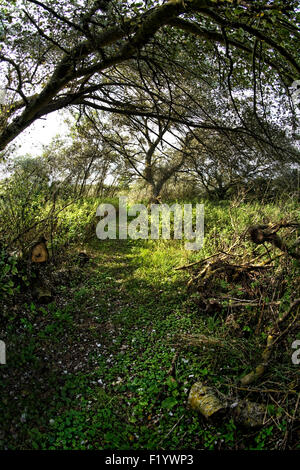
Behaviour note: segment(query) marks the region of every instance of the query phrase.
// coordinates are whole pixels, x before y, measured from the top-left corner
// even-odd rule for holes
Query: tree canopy
[[[281,119],[286,109],[293,108],[289,87],[298,78],[300,65],[297,60],[297,51],[299,42],[297,1],[267,0],[248,1],[240,0],[173,0],[163,3],[159,1],[93,0],[49,1],[29,0],[2,0],[0,6],[0,41],[1,79],[6,91],[6,101],[1,105],[0,128],[0,149],[2,150],[36,120],[54,111],[75,106],[82,112],[89,108],[131,116],[141,116],[184,125],[190,128],[217,129],[222,131],[249,132],[240,112],[240,102],[248,103],[256,116],[273,119],[275,110],[271,102],[280,103]],[[134,101],[133,96],[136,89],[147,92],[148,98],[142,101]],[[287,126],[295,126],[293,116],[290,112],[286,118]]]

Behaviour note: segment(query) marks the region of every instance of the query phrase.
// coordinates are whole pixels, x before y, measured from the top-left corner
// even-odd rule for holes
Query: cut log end
[[[32,263],[42,263],[47,262],[49,258],[49,254],[48,249],[46,243],[46,239],[42,236],[32,247],[30,253],[30,259]]]

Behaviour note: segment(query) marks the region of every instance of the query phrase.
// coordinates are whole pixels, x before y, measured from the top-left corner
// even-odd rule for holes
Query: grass
[[[56,287],[55,302],[43,307],[19,293],[14,307],[6,317],[4,339],[7,345],[8,364],[1,367],[0,391],[2,400],[0,446],[6,449],[166,449],[262,449],[297,448],[297,420],[292,430],[287,419],[295,409],[295,395],[273,394],[237,391],[238,379],[256,364],[265,342],[265,333],[253,334],[259,313],[253,308],[240,314],[237,319],[241,334],[232,340],[232,331],[225,321],[224,312],[203,312],[199,306],[199,292],[186,290],[187,272],[173,270],[177,266],[199,259],[199,253],[187,252],[180,241],[146,241],[120,240],[100,241],[93,238],[85,247],[91,259],[84,269],[74,269],[74,245],[64,259],[64,267],[70,269],[70,275]],[[188,409],[186,403],[190,386],[199,380],[209,383],[225,395],[238,396],[266,403],[272,412],[269,422],[262,429],[250,430],[236,426],[230,414],[220,419],[207,421]],[[206,241],[200,256],[209,256],[236,231],[242,231],[247,224],[268,219],[278,220],[284,208],[278,206],[250,204],[233,207],[228,204],[210,204],[206,208]],[[269,369],[258,389],[271,389],[279,384],[286,391],[299,374],[299,366],[292,365],[288,349],[276,352]],[[181,343],[179,337],[184,334],[200,334],[222,338],[227,348],[190,346]],[[287,301],[295,295],[292,282],[296,273],[283,291]],[[283,214],[298,217],[297,207],[292,201]],[[173,362],[175,371],[169,374]],[[296,330],[290,341],[296,339]]]

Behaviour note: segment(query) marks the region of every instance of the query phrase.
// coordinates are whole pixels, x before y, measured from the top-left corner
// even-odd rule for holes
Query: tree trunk
[[[157,184],[152,184],[151,187],[151,195],[149,200],[149,204],[157,204],[161,203],[161,199],[160,194],[163,186],[164,185],[159,183]]]

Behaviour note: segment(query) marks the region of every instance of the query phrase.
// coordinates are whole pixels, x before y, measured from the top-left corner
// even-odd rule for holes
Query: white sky
[[[68,132],[68,128],[64,121],[66,117],[66,113],[55,111],[44,118],[36,121],[27,129],[20,134],[13,142],[17,145],[16,154],[21,155],[29,154],[34,157],[41,154],[44,145],[48,145],[57,134],[64,135]]]

